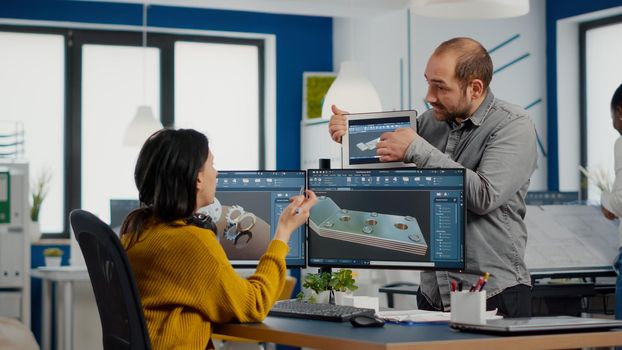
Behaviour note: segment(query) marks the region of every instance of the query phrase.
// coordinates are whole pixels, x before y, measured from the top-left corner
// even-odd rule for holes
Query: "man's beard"
[[[450,111],[444,106],[440,105],[432,105],[432,107],[438,108],[438,112],[435,108],[434,115],[437,120],[444,121],[454,121],[457,119],[461,119],[463,120],[469,118],[469,112],[472,107],[466,104],[460,107]]]
[[[438,104],[432,104],[433,107],[438,108],[438,112],[435,108],[434,113],[437,120],[444,121],[454,121],[457,119],[461,119],[463,120],[468,118],[471,106],[463,100],[461,102],[459,107],[453,110],[448,110],[445,106]]]

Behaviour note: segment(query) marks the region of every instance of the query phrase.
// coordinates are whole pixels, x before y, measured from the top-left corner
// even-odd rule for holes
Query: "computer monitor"
[[[139,201],[135,199],[110,199],[110,225],[115,232],[119,233],[120,227],[128,214],[133,210],[139,207]]]
[[[549,205],[572,204],[579,204],[579,191],[558,192],[560,191],[528,191],[525,198],[525,203],[528,205]]]
[[[276,227],[281,213],[289,204],[289,198],[300,194],[301,189],[305,188],[305,171],[220,171],[217,180],[216,198],[212,215],[218,229],[217,236],[229,259],[234,267],[254,267],[266,250],[275,233]],[[305,255],[305,226],[303,225],[292,234],[289,244],[290,249],[286,261],[288,267],[302,267],[306,266]]]
[[[413,169],[402,169],[370,170],[342,169],[338,170],[308,170],[308,188],[316,192],[318,203],[312,208],[308,224],[308,262],[309,266],[330,267],[380,268],[458,270],[464,269],[465,213],[465,169]]]

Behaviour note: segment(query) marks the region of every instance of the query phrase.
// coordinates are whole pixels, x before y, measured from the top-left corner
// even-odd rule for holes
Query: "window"
[[[215,157],[216,168],[223,170],[247,170],[260,169],[260,150],[256,147],[259,143],[262,127],[259,116],[259,90],[258,59],[259,51],[257,46],[212,43],[180,42],[175,43],[175,127],[180,128],[193,128],[204,132],[210,141],[210,147]]]
[[[137,106],[146,104],[152,106],[155,116],[159,117],[159,49],[128,46],[100,45],[82,45],[82,102],[81,187],[81,207],[94,213],[105,222],[110,222],[110,199],[134,199],[138,197],[133,177],[134,168],[138,153],[139,147],[124,146],[122,142],[125,130],[136,112]]]
[[[263,169],[265,156],[263,106],[263,40],[149,33],[146,50],[142,48],[141,33],[116,31],[72,30],[3,26],[0,30],[0,44],[4,48],[0,54],[0,112],[4,116],[0,120],[13,120],[22,123],[25,129],[25,156],[30,159],[31,179],[44,167],[49,167],[53,173],[51,188],[41,212],[41,227],[46,237],[67,237],[69,232],[67,219],[70,209],[81,208],[94,212],[103,220],[109,222],[109,199],[130,199],[138,197],[132,174],[139,148],[122,146],[122,137],[138,105],[149,104],[165,126],[191,127],[207,133],[217,159],[217,166],[222,169]],[[246,126],[241,132],[230,133],[240,125]]]
[[[592,22],[584,23],[581,27],[583,80],[582,85],[582,155],[581,163],[592,169],[602,169],[608,173],[612,180],[614,175],[613,152],[615,140],[620,136],[612,127],[610,107],[611,98],[615,90],[622,82],[622,47],[618,44],[622,34],[622,17],[613,17]],[[586,199],[600,201],[600,192],[594,184],[589,182]]]
[[[29,161],[30,183],[40,175],[42,171],[49,171],[52,176],[47,197],[42,205],[39,220],[43,232],[62,232],[64,228],[64,185],[65,181],[64,162],[65,112],[64,108],[65,86],[65,47],[63,35],[52,34],[22,33],[2,31],[0,35],[0,71],[0,120],[9,122],[3,124],[3,134],[13,127],[14,123],[22,123],[24,130],[24,158]]]

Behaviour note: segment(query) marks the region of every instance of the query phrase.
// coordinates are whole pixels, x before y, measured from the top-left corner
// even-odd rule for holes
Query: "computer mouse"
[[[373,316],[359,315],[360,316],[355,316],[350,319],[350,323],[355,327],[382,327],[385,323],[385,321],[381,319],[377,318]]]

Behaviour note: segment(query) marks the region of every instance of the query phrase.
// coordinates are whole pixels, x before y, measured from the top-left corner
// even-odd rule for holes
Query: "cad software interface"
[[[372,119],[351,120],[348,122],[349,152],[349,164],[362,164],[379,163],[379,158],[376,153],[376,146],[379,141],[381,134],[393,131],[398,128],[406,128],[411,127],[410,116],[397,116],[399,117]]]
[[[318,203],[312,208],[309,220],[308,241],[308,258],[310,266],[322,266],[451,269],[464,269],[464,229],[465,225],[464,180],[464,169],[412,169],[366,170],[344,169],[340,170],[308,170],[308,187],[318,195]]]
[[[305,187],[305,171],[220,171],[217,178],[216,201],[216,214],[211,213],[217,227],[217,236],[229,259],[234,266],[255,266],[266,250],[275,233],[280,214],[289,204],[289,198],[299,194],[301,189]],[[305,234],[304,225],[292,233],[289,245],[290,250],[286,260],[288,266],[305,266]]]

